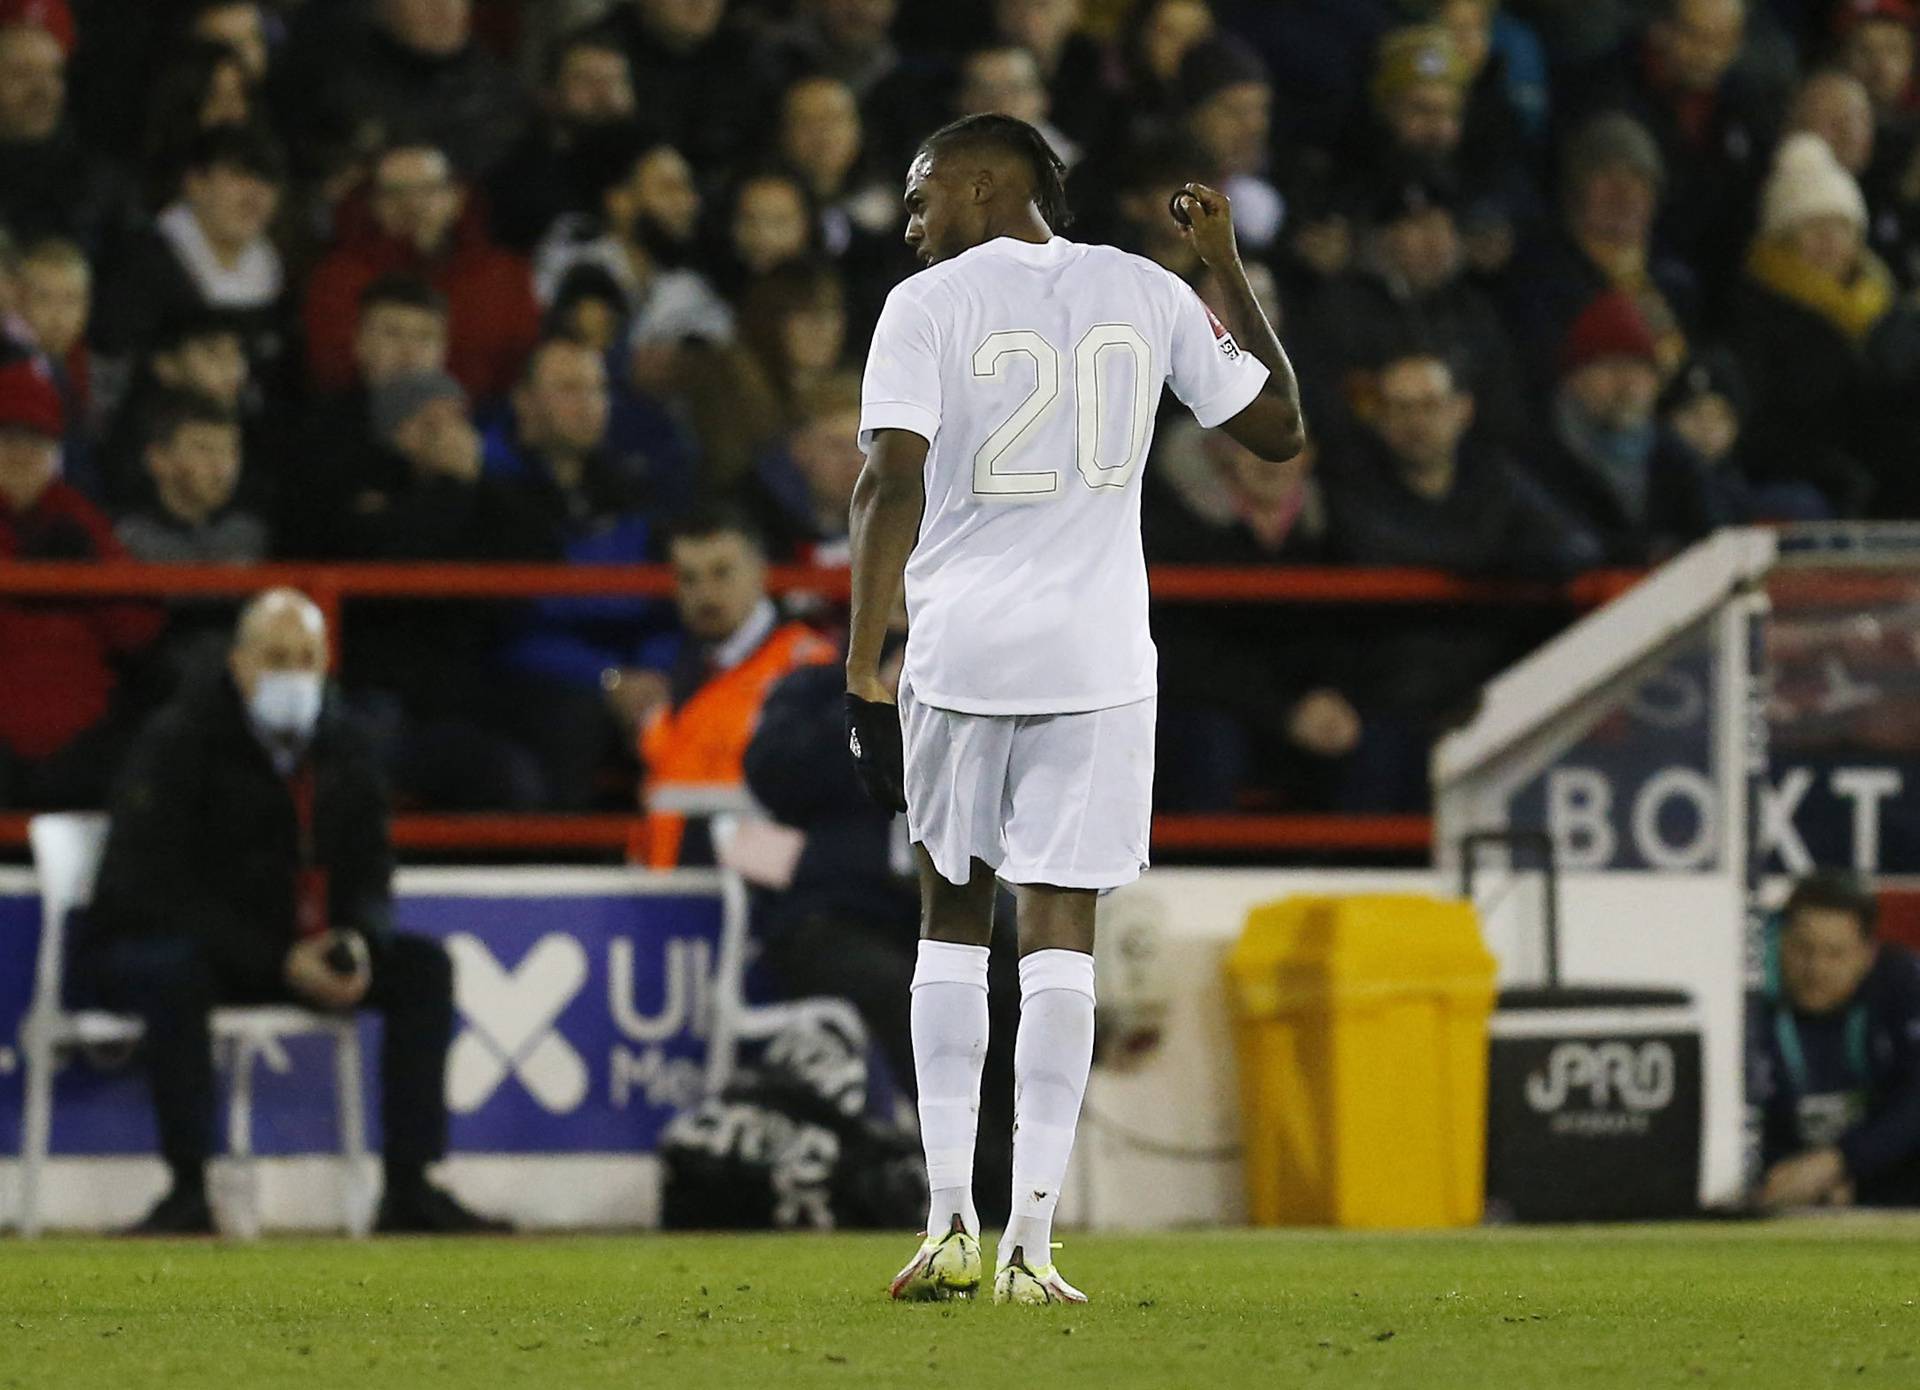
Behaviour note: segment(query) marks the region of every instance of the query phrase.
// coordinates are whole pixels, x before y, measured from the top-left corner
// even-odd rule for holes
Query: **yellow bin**
[[[1390,1228],[1465,1226],[1481,1220],[1484,1198],[1488,1024],[1495,997],[1495,962],[1484,946],[1472,905],[1409,895],[1295,898],[1254,909],[1228,963],[1243,1095],[1243,1131],[1252,1218],[1255,1224]]]

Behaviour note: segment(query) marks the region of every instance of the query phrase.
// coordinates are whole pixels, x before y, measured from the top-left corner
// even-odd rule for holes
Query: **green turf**
[[[1854,1219],[1773,1226],[1490,1232],[1416,1236],[1239,1233],[1070,1239],[1061,1267],[1097,1300],[1078,1310],[889,1305],[881,1288],[912,1242],[877,1237],[607,1237],[486,1241],[272,1241],[248,1247],[208,1243],[0,1242],[0,1386],[140,1390],[153,1386],[602,1387],[1010,1386],[1025,1389],[1300,1385],[1441,1387],[1920,1386],[1920,1224]]]

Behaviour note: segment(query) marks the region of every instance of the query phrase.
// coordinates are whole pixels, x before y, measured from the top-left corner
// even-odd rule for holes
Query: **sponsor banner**
[[[447,1073],[452,1149],[456,1153],[626,1153],[651,1151],[674,1111],[699,1097],[712,1009],[711,977],[721,919],[717,892],[691,890],[545,893],[529,889],[526,897],[444,891],[401,894],[395,905],[398,928],[442,940],[455,964],[457,1027]],[[63,1154],[149,1154],[157,1147],[145,1082],[122,1050],[64,1062],[56,1081],[53,1150]],[[288,1041],[281,1071],[256,1060],[254,1145],[261,1155],[325,1152],[337,1148],[330,1045],[318,1038]],[[17,1052],[19,1026],[28,1004],[38,932],[38,903],[28,896],[0,896],[0,1153],[18,1150],[23,1075]],[[378,1097],[379,1024],[371,1014],[362,1023],[368,1097]],[[380,1143],[378,1104],[369,1113],[371,1141]]]
[[[1721,868],[1723,811],[1715,776],[1715,655],[1705,633],[1652,672],[1542,774],[1519,789],[1511,799],[1507,823],[1522,827],[1544,826],[1554,838],[1562,871],[1611,870],[1710,872]]]

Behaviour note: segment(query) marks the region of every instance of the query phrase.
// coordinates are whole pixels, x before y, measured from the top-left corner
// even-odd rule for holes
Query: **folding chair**
[[[716,1095],[724,1089],[738,1064],[741,1043],[767,1040],[798,1022],[834,1022],[853,1036],[866,1036],[857,1011],[844,999],[822,997],[756,1006],[745,1001],[745,980],[751,953],[749,885],[739,872],[727,866],[726,847],[743,822],[769,819],[745,788],[733,785],[698,783],[657,783],[648,788],[647,801],[651,811],[707,821],[718,868],[722,914],[721,930],[712,983],[712,1003],[705,1078],[707,1094]]]
[[[20,1158],[20,1233],[27,1238],[38,1235],[42,1227],[40,1190],[50,1146],[54,1073],[62,1052],[81,1047],[137,1042],[144,1030],[139,1018],[93,1009],[69,1010],[63,996],[66,928],[70,913],[89,904],[108,825],[105,815],[62,813],[32,817],[28,833],[42,898],[42,931],[38,947],[33,998],[20,1034],[26,1073],[24,1130]],[[259,1233],[258,1178],[252,1147],[252,1068],[257,1057],[271,1070],[285,1073],[290,1064],[282,1044],[289,1037],[318,1034],[333,1038],[341,1151],[339,1173],[344,1228],[353,1236],[364,1236],[371,1226],[372,1200],[366,1177],[365,1117],[358,1027],[354,1017],[327,1015],[292,1006],[216,1008],[211,1021],[217,1055],[223,1044],[232,1050],[227,1156],[241,1176],[228,1221],[233,1234],[249,1239]]]

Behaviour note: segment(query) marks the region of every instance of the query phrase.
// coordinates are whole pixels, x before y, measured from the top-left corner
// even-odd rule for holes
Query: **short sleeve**
[[[1191,288],[1169,275],[1175,300],[1169,385],[1204,428],[1215,428],[1244,410],[1257,396],[1270,376],[1266,367],[1238,344],[1234,337]]]
[[[869,449],[874,431],[891,428],[902,429],[921,435],[931,443],[941,421],[941,384],[937,326],[927,307],[903,284],[890,293],[874,331],[864,373],[859,441],[862,451]]]

